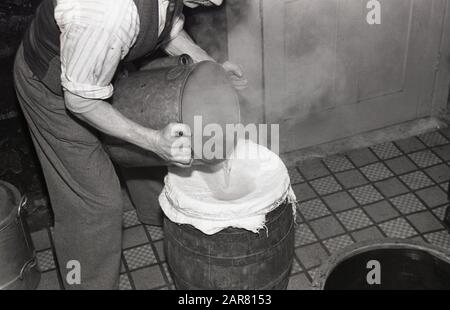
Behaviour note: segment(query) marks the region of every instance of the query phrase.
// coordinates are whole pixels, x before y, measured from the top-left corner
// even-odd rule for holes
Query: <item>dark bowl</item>
[[[450,254],[439,248],[423,243],[401,240],[387,240],[356,244],[333,256],[327,263],[322,266],[317,274],[314,285],[319,289],[330,290],[450,290]],[[373,274],[379,270],[379,281],[368,281],[368,277],[374,280]],[[378,268],[368,262],[380,263]]]

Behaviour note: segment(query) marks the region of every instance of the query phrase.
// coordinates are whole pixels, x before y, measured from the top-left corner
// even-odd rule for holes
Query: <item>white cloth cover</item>
[[[266,148],[248,140],[239,140],[228,165],[231,169],[228,182],[225,178],[223,164],[218,167],[196,166],[189,169],[175,168],[170,168],[165,180],[165,187],[159,198],[160,205],[168,218],[172,221],[179,224],[190,224],[206,234],[211,235],[229,227],[234,227],[256,232],[263,228],[266,220],[266,215],[287,200],[293,205],[294,215],[296,198],[290,185],[289,175],[284,164],[278,156]]]

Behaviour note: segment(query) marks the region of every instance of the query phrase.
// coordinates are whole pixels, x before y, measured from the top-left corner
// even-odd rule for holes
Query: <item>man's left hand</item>
[[[230,79],[233,84],[234,87],[238,90],[242,90],[248,87],[248,81],[245,77],[242,68],[238,65],[229,61],[227,61],[221,66],[228,72]]]

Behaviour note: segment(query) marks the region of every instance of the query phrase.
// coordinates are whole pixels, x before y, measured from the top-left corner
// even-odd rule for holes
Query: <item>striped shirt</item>
[[[107,99],[113,95],[113,87],[111,82],[120,61],[124,59],[135,42],[140,29],[140,23],[136,5],[133,0],[58,0],[55,10],[55,19],[61,31],[60,39],[61,43],[61,80],[63,89],[80,98],[76,102],[76,106],[67,106],[74,112],[81,113],[89,111],[93,106],[92,100],[81,100],[83,99]],[[166,17],[166,12],[169,2],[168,0],[159,0],[159,35],[164,30]],[[170,36],[174,39],[182,29],[184,22],[184,16],[176,20]]]

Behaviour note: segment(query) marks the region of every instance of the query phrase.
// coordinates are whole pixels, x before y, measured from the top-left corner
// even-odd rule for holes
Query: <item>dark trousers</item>
[[[66,274],[72,270],[66,267],[70,261],[79,261],[81,268],[81,285],[64,284],[67,289],[114,289],[118,287],[122,237],[122,199],[119,181],[112,164],[95,133],[86,125],[77,119],[66,110],[63,98],[52,93],[33,74],[24,60],[22,47],[16,57],[14,72],[17,96],[30,130],[33,142],[43,170],[55,217],[54,238],[63,279],[66,280]]]

